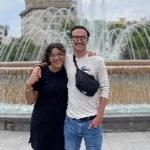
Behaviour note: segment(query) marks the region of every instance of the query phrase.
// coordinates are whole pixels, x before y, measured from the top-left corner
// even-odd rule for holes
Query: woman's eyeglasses
[[[52,58],[59,57],[60,58],[64,56],[66,54],[62,53],[57,53],[59,54],[51,54],[50,57]]]

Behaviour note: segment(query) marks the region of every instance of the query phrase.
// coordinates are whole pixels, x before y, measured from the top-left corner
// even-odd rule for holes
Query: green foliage
[[[67,22],[66,20],[63,20],[61,23],[60,31],[66,31],[66,33],[69,37],[69,32],[71,29],[75,24],[75,22],[71,20]]]
[[[128,42],[127,46],[129,50],[127,50],[127,49],[126,47],[126,51],[123,52],[124,57],[122,58],[124,59],[150,59],[150,42],[149,40],[150,36],[149,38],[150,34],[150,29],[148,27],[142,28],[139,27],[138,29],[137,27],[135,32],[133,32],[133,38],[132,36],[131,40],[133,51],[133,53],[130,53],[130,57],[128,58],[129,54],[129,51],[131,51],[131,50],[130,46],[129,48],[130,42]]]
[[[109,24],[109,28],[110,30],[118,28],[125,29],[126,27],[126,25],[120,24],[116,24],[118,23],[110,25]]]
[[[122,59],[150,59],[150,29],[150,25],[148,26],[142,26],[141,24],[141,26],[134,28],[136,29],[131,32],[130,30],[130,32],[132,36],[128,37],[126,37],[126,45],[123,50],[121,56],[122,54]],[[114,24],[109,26],[109,30],[115,30],[116,34],[113,35],[111,40],[113,45],[117,37],[121,32],[127,28],[128,27],[120,24]]]
[[[39,47],[36,46],[32,41],[33,40],[26,40],[21,37],[21,38],[18,39],[16,38],[15,37],[9,45],[5,45],[3,52],[0,59],[2,61],[26,61],[31,60],[32,56],[32,55],[36,49],[38,52]]]

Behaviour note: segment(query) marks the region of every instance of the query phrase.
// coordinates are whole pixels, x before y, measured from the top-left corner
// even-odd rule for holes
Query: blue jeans
[[[89,125],[90,124],[92,120],[86,121],[82,121],[77,119],[73,119],[67,116],[66,116],[64,128],[65,142],[65,150],[79,150],[80,148],[82,138],[84,138],[86,149],[87,150],[101,150],[102,144],[102,127],[100,126],[95,128],[93,127],[90,129],[88,129]]]

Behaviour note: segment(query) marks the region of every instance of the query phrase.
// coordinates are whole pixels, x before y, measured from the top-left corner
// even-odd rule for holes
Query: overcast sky
[[[19,17],[20,12],[24,10],[25,8],[24,4],[24,0],[0,0],[0,24],[3,25],[11,25],[19,21],[20,21],[20,15]]]
[[[128,19],[126,20],[135,20],[141,18],[145,18],[149,20],[150,20],[150,1],[148,0],[103,0],[106,4],[106,14],[109,14],[107,18],[113,20],[115,20],[120,17],[124,17]],[[18,29],[20,25],[20,17],[19,15],[25,8],[24,0],[0,0],[0,24],[3,25],[9,25],[10,27],[15,26],[18,24]],[[97,1],[95,0],[82,0],[87,2],[92,1]],[[101,0],[97,0],[99,1]],[[98,12],[97,13],[98,15]]]

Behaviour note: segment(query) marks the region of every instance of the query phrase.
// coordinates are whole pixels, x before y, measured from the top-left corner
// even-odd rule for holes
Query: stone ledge
[[[27,115],[23,114],[24,115],[20,115],[16,114],[18,115],[12,114],[14,115],[10,114],[0,114],[0,130],[5,130],[20,131],[29,131],[30,129],[30,119],[31,115]]]
[[[118,114],[106,115],[103,121],[103,130],[106,131],[131,131],[129,132],[136,131],[150,131],[150,114],[146,113],[139,113],[133,114],[134,113],[130,114]]]
[[[146,113],[137,113],[135,114],[107,114],[104,116],[103,125],[103,131],[106,132],[113,132],[120,131],[118,132],[125,131],[150,131],[150,114]],[[30,129],[30,119],[31,115],[27,114],[28,115],[23,114],[17,115],[19,114],[14,115],[10,114],[0,114],[0,130],[4,130],[23,131],[29,131]]]

